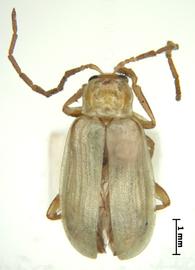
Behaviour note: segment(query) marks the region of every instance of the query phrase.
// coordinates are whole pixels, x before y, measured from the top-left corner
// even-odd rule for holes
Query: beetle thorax
[[[104,74],[106,75],[101,75],[96,78],[89,80],[88,84],[85,86],[83,96],[83,109],[82,113],[89,116],[106,117],[106,118],[111,117],[124,117],[129,116],[132,112],[132,101],[133,97],[131,89],[128,84],[126,77],[122,78],[117,75],[108,75]]]

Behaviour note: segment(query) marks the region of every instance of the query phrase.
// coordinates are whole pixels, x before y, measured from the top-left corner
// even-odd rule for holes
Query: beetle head
[[[88,84],[86,84],[84,88],[83,99],[83,113],[91,116],[106,117],[124,117],[131,114],[132,110],[132,102],[133,96],[132,91],[128,84],[128,80],[126,76],[118,74],[111,73],[105,74],[107,73],[91,77],[89,80]]]

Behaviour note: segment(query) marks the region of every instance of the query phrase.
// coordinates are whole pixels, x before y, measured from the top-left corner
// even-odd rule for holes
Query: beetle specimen
[[[151,165],[151,158],[153,154],[154,146],[152,139],[145,135],[144,129],[154,128],[156,123],[154,116],[147,101],[142,92],[141,88],[137,83],[137,77],[132,69],[125,67],[126,64],[164,53],[167,57],[169,66],[175,82],[176,90],[176,100],[180,100],[181,96],[179,78],[172,59],[172,50],[178,49],[178,45],[170,41],[163,47],[155,51],[150,51],[140,55],[126,59],[116,66],[113,73],[103,73],[100,68],[93,64],[88,64],[66,71],[57,87],[47,91],[32,82],[30,78],[22,71],[13,55],[17,37],[17,26],[15,9],[12,10],[12,18],[13,33],[8,57],[16,71],[19,75],[32,90],[47,97],[62,91],[67,78],[88,68],[96,71],[100,74],[92,77],[63,105],[63,112],[76,118],[69,131],[62,161],[60,192],[55,198],[48,209],[47,216],[51,220],[61,219],[68,237],[74,247],[82,254],[95,259],[98,253],[104,253],[107,243],[115,255],[122,259],[128,259],[137,255],[145,248],[149,241],[153,230],[155,218],[155,211],[166,207],[170,204],[170,200],[164,189],[159,184],[155,183]],[[149,121],[132,110],[133,92],[150,119]],[[69,106],[82,97],[82,107],[76,107]],[[161,204],[155,202],[156,197],[160,200]],[[128,83],[128,77],[132,82],[132,87]]]

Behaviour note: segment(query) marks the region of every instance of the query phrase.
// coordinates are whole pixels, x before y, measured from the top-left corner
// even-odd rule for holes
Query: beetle
[[[96,258],[98,253],[104,253],[108,242],[114,255],[121,259],[129,259],[139,254],[148,244],[153,231],[155,220],[155,212],[166,207],[170,204],[169,196],[163,188],[155,182],[151,162],[154,149],[154,141],[144,133],[144,129],[150,129],[155,127],[156,123],[153,113],[137,81],[137,76],[132,69],[125,67],[126,64],[165,53],[172,74],[175,82],[176,92],[176,100],[180,100],[181,96],[179,77],[172,59],[172,50],[178,49],[178,45],[170,41],[163,47],[155,51],[153,50],[125,60],[116,65],[112,73],[105,73],[97,66],[93,64],[88,64],[66,71],[57,87],[47,91],[37,85],[22,71],[13,54],[17,38],[17,27],[16,12],[13,8],[12,15],[12,24],[13,32],[8,57],[17,73],[32,90],[47,97],[62,91],[65,83],[69,77],[88,68],[96,71],[100,74],[93,76],[70,98],[64,103],[63,112],[67,115],[76,117],[68,133],[62,161],[60,185],[60,191],[51,204],[47,212],[47,218],[54,220],[61,219],[68,238],[77,251],[90,258]],[[150,119],[149,120],[134,112],[132,106],[134,94]],[[82,97],[82,107],[70,107],[70,105]],[[132,86],[129,85],[128,79],[132,80]],[[156,204],[156,197],[161,203]]]

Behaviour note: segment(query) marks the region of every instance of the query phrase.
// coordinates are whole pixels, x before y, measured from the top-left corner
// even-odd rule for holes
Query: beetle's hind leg
[[[57,220],[61,219],[61,215],[60,202],[59,193],[53,200],[49,207],[47,211],[47,214],[46,215],[48,219],[53,220]]]
[[[159,200],[160,200],[162,204],[157,204],[155,210],[160,210],[165,208],[169,206],[170,204],[170,199],[167,193],[166,192],[159,184],[155,183],[155,195],[156,193],[155,197]]]

